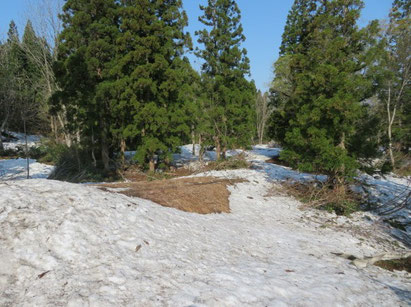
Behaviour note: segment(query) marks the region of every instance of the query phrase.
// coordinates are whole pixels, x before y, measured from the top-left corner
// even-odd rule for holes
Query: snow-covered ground
[[[19,159],[0,159],[0,181],[5,180],[18,180],[27,178],[27,159],[17,158]],[[51,173],[54,167],[52,166],[40,163],[33,159],[29,159],[29,172],[30,178],[36,179],[39,178],[47,178]]]
[[[129,305],[152,306],[239,306],[243,305],[262,306],[342,306],[405,306],[410,298],[409,274],[402,272],[391,273],[377,267],[357,268],[331,252],[351,253],[359,257],[380,254],[390,247],[384,244],[376,245],[371,237],[368,243],[348,232],[321,227],[312,211],[298,211],[299,203],[288,197],[266,195],[271,185],[262,173],[251,170],[220,172],[221,176],[242,177],[250,181],[231,187],[230,203],[232,214],[197,215],[159,206],[149,201],[101,191],[94,187],[47,180],[31,180],[0,183],[0,226],[1,230],[0,267],[0,305],[31,306],[57,305],[80,306],[110,306]],[[366,228],[370,222],[358,221]]]
[[[16,139],[9,140],[11,141],[4,142],[4,149],[7,150],[16,150],[19,148],[23,148],[25,145],[25,135],[22,133],[13,132],[9,132],[9,134],[13,136]],[[32,147],[38,146],[39,142],[40,144],[41,137],[36,135],[27,135],[27,144],[29,148]]]
[[[27,160],[22,158],[16,159],[0,159],[0,181],[9,180],[19,180],[27,178]],[[42,178],[46,178],[50,175],[54,168],[53,166],[48,165],[40,163],[33,159],[29,159],[29,174],[30,178],[35,179]],[[17,150],[25,146],[25,135],[21,133],[13,132],[8,133],[15,138],[7,141],[4,140],[3,146],[7,150]],[[39,145],[41,140],[41,136],[32,135],[28,135],[27,138],[28,143],[28,147],[34,147]]]
[[[372,266],[360,269],[333,253],[347,253],[357,257],[372,256],[394,251],[401,252],[409,250],[391,236],[378,217],[370,213],[356,213],[351,219],[315,210],[300,210],[300,202],[281,193],[276,181],[291,179],[311,179],[312,175],[298,173],[288,168],[262,162],[278,153],[278,149],[256,147],[246,153],[249,160],[253,161],[254,170],[213,171],[196,176],[210,175],[229,178],[242,178],[248,180],[230,187],[230,214],[198,215],[160,206],[150,201],[102,191],[95,187],[42,179],[11,181],[0,181],[0,306],[245,306],[407,306],[411,301],[411,289],[410,274],[405,272],[391,272]],[[191,161],[190,149],[186,147],[185,157],[187,162]]]

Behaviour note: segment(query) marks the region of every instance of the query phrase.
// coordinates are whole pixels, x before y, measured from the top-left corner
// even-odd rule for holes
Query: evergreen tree
[[[198,42],[204,45],[204,50],[197,50],[196,54],[204,60],[202,68],[203,72],[204,88],[207,94],[208,103],[205,107],[205,111],[210,120],[218,159],[221,151],[224,157],[228,147],[249,145],[254,134],[254,128],[255,118],[253,104],[255,97],[255,87],[253,83],[246,80],[245,76],[249,75],[249,60],[246,55],[246,50],[240,46],[245,39],[242,26],[240,22],[241,16],[239,8],[236,2],[232,0],[208,0],[208,6],[199,6],[204,14],[198,18],[207,28],[195,33],[199,36]]]
[[[59,104],[65,107],[72,132],[77,132],[82,136],[83,144],[92,150],[94,155],[94,146],[98,145],[105,171],[109,170],[110,148],[110,129],[111,117],[110,102],[107,95],[107,90],[110,79],[110,74],[113,64],[112,60],[115,56],[115,43],[118,33],[117,1],[111,0],[97,0],[93,1],[81,0],[67,0],[63,8],[62,20],[64,29],[59,37],[59,56],[55,72],[61,90],[54,95],[53,100],[55,104]]]
[[[303,65],[304,63],[303,56],[308,47],[309,41],[308,37],[311,31],[312,23],[317,11],[318,1],[314,0],[305,1],[303,0],[295,0],[288,15],[282,38],[282,42],[280,48],[280,56],[274,65],[274,72],[275,76],[270,89],[270,96],[271,104],[275,109],[271,116],[269,127],[269,134],[275,139],[280,142],[285,139],[285,134],[290,128],[290,119],[294,117],[300,106],[295,101],[290,100],[296,93],[296,75],[304,69]]]
[[[15,20],[11,20],[10,24],[9,25],[9,29],[7,35],[7,43],[18,43],[19,41],[19,36],[17,26],[14,21]]]
[[[160,160],[166,162],[170,161],[171,155],[189,132],[184,109],[192,78],[193,72],[188,60],[182,57],[186,47],[190,47],[191,41],[188,33],[184,33],[184,28],[187,24],[187,17],[182,8],[182,0],[155,1],[145,0],[141,1],[129,0],[120,2],[119,15],[121,21],[120,34],[117,40],[117,57],[112,73],[115,80],[112,84],[112,92],[117,99],[112,99],[113,109],[118,119],[113,127],[113,132],[117,135],[124,147],[127,138],[137,147],[136,157],[142,165],[148,164],[152,172],[155,167],[155,155]]]
[[[294,54],[298,52],[299,47],[303,45],[304,41],[307,36],[309,32],[309,26],[316,8],[317,4],[315,0],[295,0],[289,13],[287,19],[283,34],[282,35],[282,42],[280,48],[280,56],[288,54]]]
[[[364,56],[365,43],[367,39],[367,31],[358,29],[356,23],[360,15],[360,11],[363,5],[360,0],[331,0],[318,3],[309,24],[305,26],[308,30],[303,41],[298,43],[295,47],[296,53],[287,52],[290,69],[283,69],[282,74],[290,73],[289,78],[290,86],[287,90],[289,95],[282,109],[283,115],[281,141],[284,147],[281,157],[292,165],[303,171],[317,171],[324,172],[330,175],[332,179],[342,182],[346,176],[351,176],[357,166],[355,153],[349,150],[349,145],[356,131],[356,126],[364,110],[361,103],[368,97],[370,84],[368,79],[364,78],[361,72],[365,69]]]

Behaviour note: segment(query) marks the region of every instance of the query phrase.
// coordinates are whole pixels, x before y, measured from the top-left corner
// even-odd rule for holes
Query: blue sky
[[[237,2],[242,12],[242,22],[246,39],[244,46],[247,50],[251,63],[251,78],[255,80],[258,89],[265,90],[268,88],[268,84],[272,78],[272,65],[278,56],[278,49],[281,43],[281,37],[288,12],[292,5],[293,0],[238,0]],[[0,0],[0,38],[5,38],[10,20],[14,19],[18,25],[20,33],[24,30],[25,18],[27,15],[26,0]],[[386,18],[393,0],[364,0],[365,4],[359,23],[362,26],[366,25],[370,20]],[[199,4],[206,4],[208,0],[183,0],[184,7],[189,17],[189,26],[187,30],[191,32],[193,37],[193,41],[196,45],[196,37],[194,37],[194,31],[202,28],[202,24],[198,22],[198,16],[202,13],[199,9]],[[190,59],[197,70],[200,66],[199,61],[194,58],[191,54]]]

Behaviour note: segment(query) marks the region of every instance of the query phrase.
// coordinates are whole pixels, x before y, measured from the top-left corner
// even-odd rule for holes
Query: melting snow
[[[290,178],[309,179],[311,175],[299,173],[284,167],[262,162],[269,157],[278,154],[278,149],[257,147],[246,155],[253,161],[257,169],[214,172],[205,174],[230,178],[243,178],[248,180],[230,187],[230,214],[197,215],[159,206],[146,200],[101,191],[95,187],[41,179],[0,182],[0,306],[42,306],[46,305],[85,306],[118,306],[128,305],[151,306],[322,306],[407,306],[411,300],[410,287],[410,274],[403,272],[392,273],[374,266],[359,270],[346,259],[336,256],[331,252],[348,253],[361,257],[379,254],[392,250],[394,239],[377,227],[372,215],[356,214],[352,220],[313,210],[299,210],[300,203],[292,198],[269,192],[275,181]],[[365,240],[351,229],[371,230],[371,236]],[[323,220],[332,221],[340,230],[330,227],[324,227]],[[187,160],[192,159],[188,150],[184,154]],[[399,244],[397,250],[407,250]],[[11,168],[0,161],[6,170]]]
[[[7,150],[15,150],[19,147],[22,147],[21,148],[25,146],[25,135],[22,133],[13,132],[9,132],[9,134],[13,136],[16,139],[9,140],[11,141],[4,142],[4,149]],[[29,148],[32,147],[38,146],[39,143],[41,139],[41,137],[36,135],[27,135],[27,143]]]
[[[12,159],[0,160],[0,180],[18,180],[27,178],[27,159],[17,158],[19,159]],[[33,159],[29,159],[30,178],[36,179],[39,178],[47,178],[55,167],[37,162]]]

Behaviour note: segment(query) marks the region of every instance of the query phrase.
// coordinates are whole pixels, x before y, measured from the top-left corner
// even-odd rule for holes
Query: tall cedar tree
[[[190,88],[193,71],[187,59],[183,57],[186,47],[191,47],[191,40],[189,34],[183,31],[188,22],[186,14],[182,9],[182,0],[157,1],[149,0],[122,0],[120,4],[119,13],[120,23],[120,34],[116,42],[116,63],[112,70],[114,79],[112,91],[116,99],[112,100],[112,108],[116,117],[116,125],[111,126],[113,133],[117,135],[124,152],[126,139],[130,139],[137,148],[136,158],[143,165],[148,165],[152,172],[155,167],[155,156],[164,163],[170,161],[171,153],[177,149],[185,135],[189,135],[189,127],[186,123],[185,105]]]
[[[202,67],[204,82],[208,102],[205,109],[206,115],[210,120],[218,159],[222,151],[223,158],[227,149],[234,146],[245,146],[250,143],[255,133],[254,125],[255,117],[253,105],[256,90],[254,84],[246,80],[245,76],[249,75],[249,60],[245,49],[240,47],[245,38],[240,21],[241,17],[240,10],[235,0],[208,0],[208,6],[199,6],[203,13],[198,19],[207,27],[195,34],[199,36],[198,42],[204,45],[204,50],[199,50],[195,53],[205,61]]]
[[[92,150],[96,144],[100,150],[100,155],[105,171],[109,170],[110,145],[110,126],[112,122],[109,97],[107,91],[109,86],[110,74],[113,64],[112,60],[115,56],[115,45],[118,32],[117,3],[112,0],[67,0],[63,8],[63,13],[60,17],[63,22],[63,30],[59,37],[58,61],[55,69],[57,81],[62,89],[54,95],[53,102],[62,104],[67,111],[68,121],[71,125],[71,130],[79,134],[83,144]]]
[[[296,92],[296,87],[297,83],[295,79],[297,74],[302,71],[303,67],[301,67],[299,59],[304,53],[309,41],[308,36],[310,32],[310,26],[316,13],[318,0],[295,0],[288,15],[282,38],[282,42],[280,48],[280,56],[274,65],[274,72],[275,76],[270,89],[270,97],[271,103],[276,111],[272,113],[268,128],[270,136],[276,140],[282,142],[285,138],[285,134],[290,128],[290,119],[295,115],[299,108],[298,104],[292,103],[291,98]]]
[[[363,4],[361,0],[332,0],[328,1],[318,1],[310,7],[309,19],[307,23],[298,23],[298,25],[305,24],[306,32],[303,39],[297,40],[297,44],[293,46],[294,52],[287,52],[281,73],[288,77],[286,91],[288,95],[286,102],[282,107],[282,130],[277,134],[284,147],[280,157],[293,166],[303,171],[317,171],[329,174],[331,178],[341,182],[348,176],[352,176],[357,166],[355,153],[349,150],[349,145],[355,132],[357,124],[363,113],[363,108],[361,103],[369,92],[369,81],[360,73],[365,69],[364,56],[365,43],[368,32],[364,30],[359,30],[356,24]],[[294,5],[293,10],[299,10]]]
[[[313,0],[295,0],[291,9],[287,17],[287,19],[283,34],[282,35],[282,42],[280,48],[280,55],[290,54],[294,54],[298,52],[299,46],[303,46],[305,38],[307,37],[309,29],[309,25],[313,17],[313,12],[315,12],[316,6],[317,1]]]

